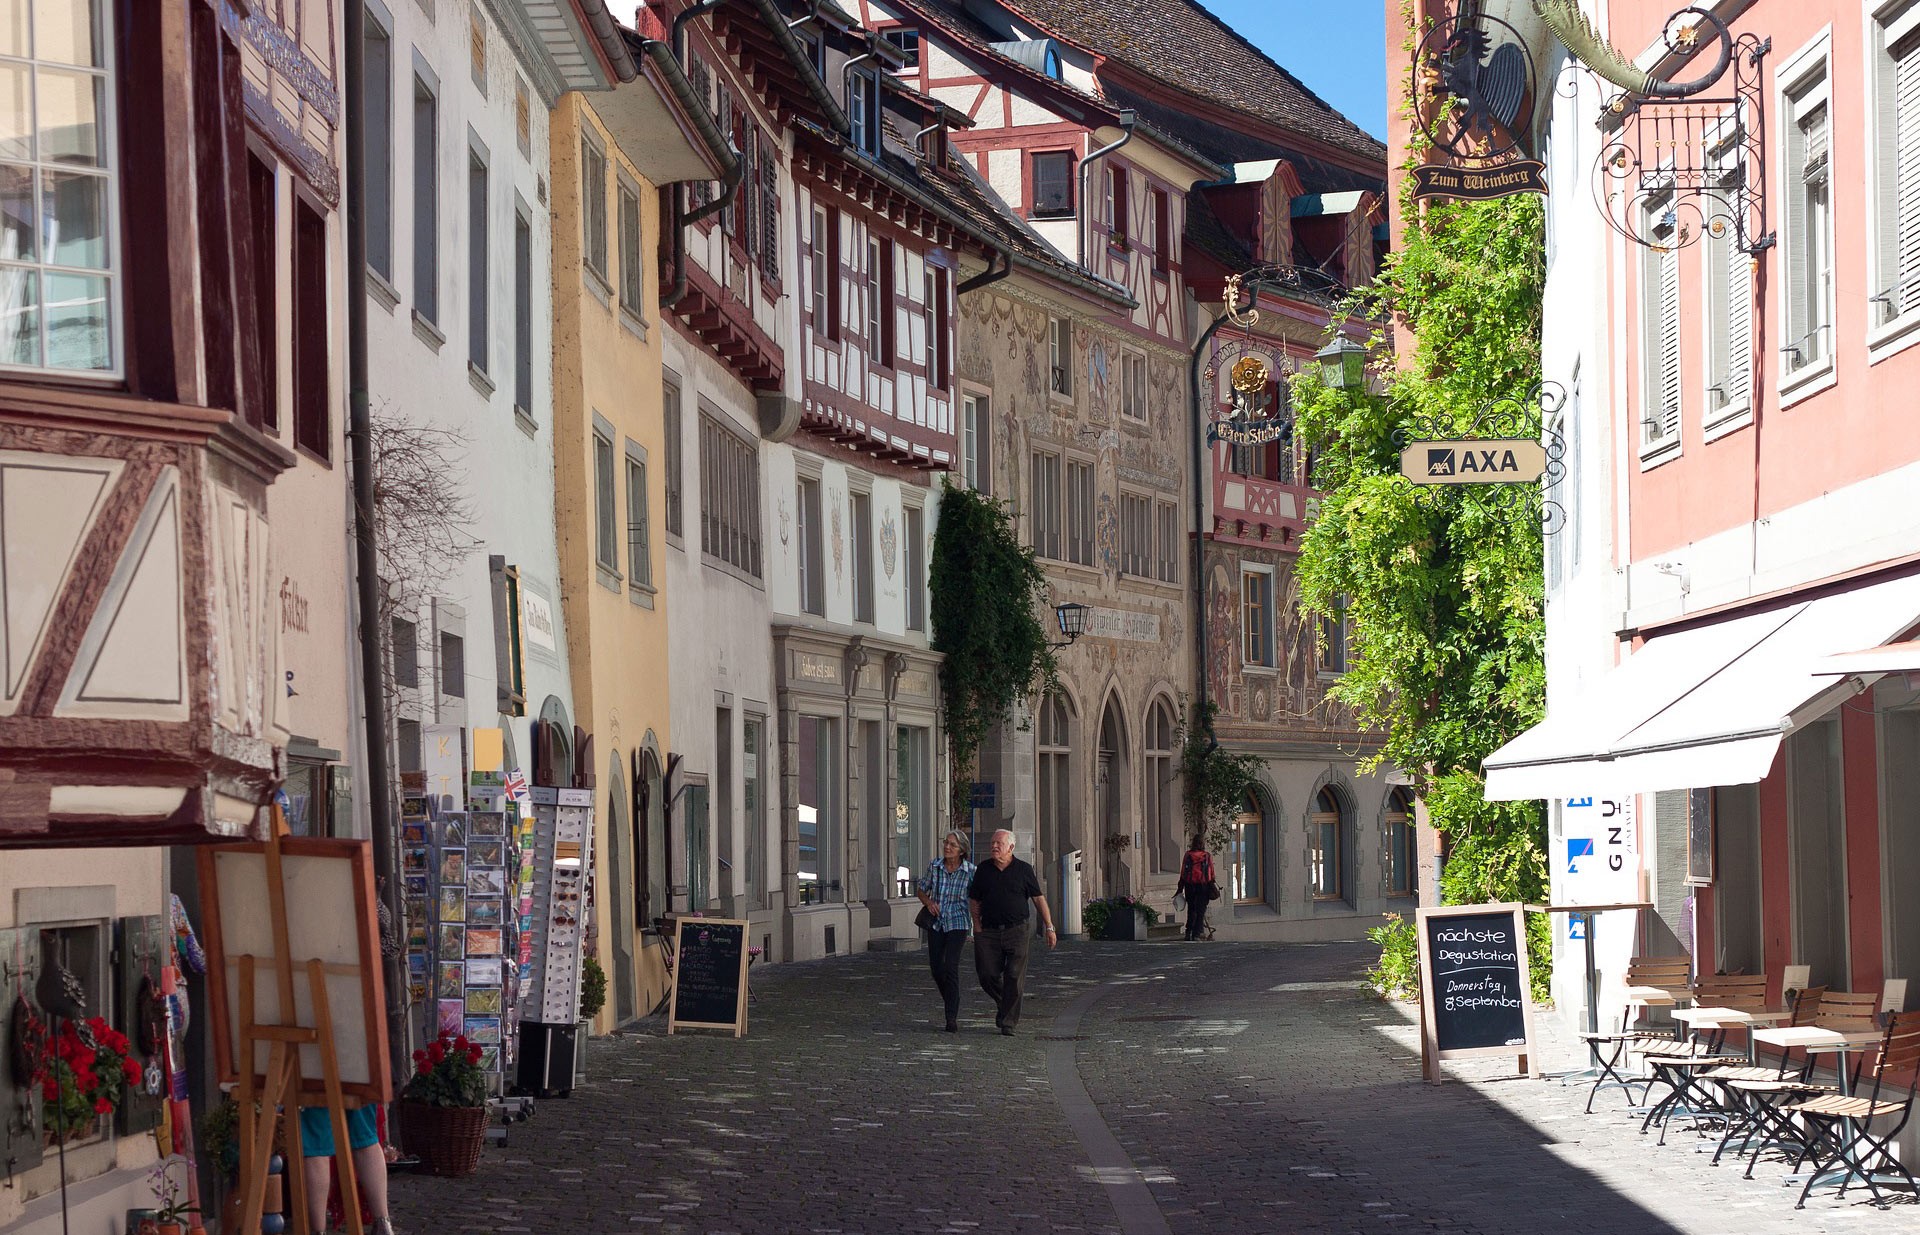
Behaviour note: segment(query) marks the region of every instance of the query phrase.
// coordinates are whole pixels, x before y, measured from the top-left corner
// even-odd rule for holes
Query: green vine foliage
[[[1256,787],[1262,762],[1257,756],[1227,751],[1212,739],[1212,723],[1218,707],[1209,702],[1197,725],[1188,725],[1183,716],[1180,734],[1180,763],[1189,836],[1203,830],[1207,847],[1217,852],[1230,844],[1232,822]]]
[[[1304,606],[1325,613],[1347,596],[1352,628],[1348,671],[1334,689],[1362,723],[1385,734],[1379,756],[1411,774],[1449,848],[1441,892],[1447,903],[1542,901],[1546,893],[1545,822],[1539,802],[1487,803],[1480,768],[1483,757],[1542,717],[1544,707],[1542,538],[1534,521],[1510,514],[1491,490],[1473,486],[1418,488],[1400,479],[1396,432],[1419,418],[1469,437],[1475,411],[1492,398],[1523,397],[1540,379],[1540,332],[1544,281],[1543,202],[1532,194],[1483,202],[1403,202],[1408,234],[1373,285],[1355,293],[1348,311],[1379,323],[1399,319],[1415,347],[1386,378],[1384,394],[1329,389],[1311,370],[1293,379],[1299,434],[1318,449],[1315,482],[1326,496],[1302,546],[1298,570]],[[1535,994],[1546,991],[1550,961],[1544,920],[1531,927]],[[1371,340],[1375,355],[1391,354],[1383,328]]]
[[[1011,718],[1014,705],[1054,678],[1055,666],[1041,614],[1048,603],[1048,584],[1031,548],[1020,543],[1006,504],[945,481],[930,567],[932,647],[943,655],[940,673],[945,724],[952,758],[950,817],[963,821],[980,747],[993,727]]]

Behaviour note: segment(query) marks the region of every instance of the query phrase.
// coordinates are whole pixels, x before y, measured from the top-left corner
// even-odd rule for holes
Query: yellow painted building
[[[594,953],[608,975],[607,1001],[594,1026],[599,1033],[648,1013],[666,993],[666,975],[655,921],[671,907],[664,794],[669,746],[664,494],[668,469],[664,436],[659,269],[661,186],[687,179],[718,179],[729,156],[716,128],[681,105],[685,82],[657,42],[626,32],[642,74],[608,94],[563,96],[552,115],[550,144],[553,245],[555,489],[564,617],[578,722],[591,732],[596,801]]]

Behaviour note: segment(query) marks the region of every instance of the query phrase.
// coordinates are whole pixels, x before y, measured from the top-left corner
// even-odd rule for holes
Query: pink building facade
[[[1738,41],[1723,79],[1686,101],[1612,107],[1620,92],[1569,60],[1547,30],[1521,26],[1540,71],[1533,145],[1549,180],[1545,373],[1567,396],[1546,427],[1564,438],[1570,472],[1551,493],[1568,517],[1547,540],[1549,717],[1487,760],[1489,797],[1549,801],[1557,900],[1576,899],[1580,803],[1614,801],[1639,821],[1624,841],[1652,911],[1598,932],[1603,971],[1617,972],[1632,952],[1689,952],[1698,972],[1767,972],[1777,997],[1785,967],[1807,965],[1812,984],[1908,999],[1890,980],[1920,978],[1920,648],[1906,642],[1920,623],[1920,515],[1909,495],[1920,476],[1920,424],[1911,411],[1920,376],[1920,3],[1905,0],[1764,0],[1717,5]],[[1661,0],[1597,0],[1584,6],[1620,52],[1669,81],[1698,77],[1716,57],[1720,40],[1701,26],[1691,60],[1667,53],[1660,34],[1676,6]],[[1602,1019],[1618,1012],[1617,982],[1601,982]],[[1582,991],[1560,981],[1563,1008],[1580,1008]]]

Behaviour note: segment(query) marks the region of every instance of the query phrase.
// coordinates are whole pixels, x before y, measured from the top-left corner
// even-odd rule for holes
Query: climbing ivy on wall
[[[1547,891],[1544,813],[1540,802],[1496,803],[1483,799],[1482,758],[1539,719],[1544,711],[1544,591],[1541,536],[1536,521],[1503,508],[1493,491],[1470,485],[1421,490],[1400,479],[1396,433],[1421,417],[1467,437],[1476,409],[1493,398],[1523,397],[1540,379],[1541,310],[1545,276],[1542,199],[1523,194],[1485,202],[1401,201],[1406,236],[1373,285],[1356,292],[1346,308],[1355,315],[1396,326],[1414,346],[1384,377],[1380,393],[1327,388],[1311,371],[1293,379],[1299,434],[1319,449],[1314,482],[1326,495],[1303,544],[1298,570],[1304,604],[1325,613],[1346,596],[1352,628],[1348,669],[1333,693],[1386,738],[1379,755],[1411,776],[1449,849],[1440,890],[1448,903],[1495,901],[1543,902]],[[1550,939],[1544,914],[1530,920],[1535,994],[1543,997],[1550,974]],[[1375,356],[1392,354],[1384,324],[1371,342]]]
[[[994,726],[1011,718],[1015,706],[1053,678],[1055,667],[1042,614],[1046,612],[1049,586],[1031,548],[1020,543],[1006,504],[945,481],[930,567],[932,647],[943,655],[940,674],[945,725],[951,753],[950,818],[962,824],[981,745]]]

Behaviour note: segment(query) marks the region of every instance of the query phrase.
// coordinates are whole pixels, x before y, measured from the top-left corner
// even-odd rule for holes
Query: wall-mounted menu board
[[[1540,1071],[1530,1047],[1532,1032],[1529,971],[1523,906],[1515,903],[1425,908],[1417,910],[1417,934],[1421,979],[1423,1070],[1428,1081],[1441,1081],[1440,1060],[1515,1055],[1521,1068],[1536,1076]]]
[[[746,1033],[749,956],[746,941],[747,921],[687,917],[675,919],[675,946],[668,1028],[670,1034],[681,1028],[728,1029],[738,1038]]]

